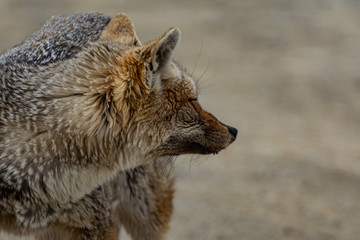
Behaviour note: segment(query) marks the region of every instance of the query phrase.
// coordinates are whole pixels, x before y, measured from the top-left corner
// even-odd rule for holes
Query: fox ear
[[[163,36],[160,37],[157,43],[153,52],[151,62],[153,67],[153,71],[156,72],[169,65],[172,59],[173,53],[175,49],[175,48],[180,40],[180,30],[177,28],[171,28],[170,30],[166,32]]]
[[[135,46],[140,46],[141,44],[136,34],[134,25],[131,20],[127,15],[123,13],[119,13],[119,14],[112,18],[108,24],[104,29],[101,34],[99,40],[112,41],[120,42],[121,43],[126,45]]]
[[[175,48],[180,40],[180,30],[174,27],[170,29],[159,38],[148,43],[144,45],[141,49],[140,53],[141,59],[149,64],[150,70],[154,73],[158,72],[165,67],[169,65],[172,59],[173,53]]]

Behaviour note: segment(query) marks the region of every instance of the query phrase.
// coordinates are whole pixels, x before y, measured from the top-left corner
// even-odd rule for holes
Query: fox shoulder
[[[20,44],[4,53],[0,58],[0,62],[36,65],[45,65],[70,58],[80,51],[91,42],[98,40],[102,31],[111,20],[110,16],[106,16],[99,13],[74,13],[66,15],[54,17],[50,19],[37,31]]]

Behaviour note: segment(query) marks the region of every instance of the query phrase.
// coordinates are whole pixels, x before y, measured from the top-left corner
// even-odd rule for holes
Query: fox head
[[[235,140],[238,130],[221,122],[214,116],[203,109],[198,100],[196,82],[183,70],[173,62],[173,53],[180,39],[180,29],[172,28],[158,38],[141,46],[131,21],[125,14],[120,14],[114,17],[103,31],[100,38],[83,57],[84,64],[89,79],[91,79],[89,97],[92,108],[92,115],[96,120],[97,132],[103,128],[113,129],[112,136],[122,135],[122,147],[133,153],[146,158],[184,154],[207,154],[216,153],[225,148]]]

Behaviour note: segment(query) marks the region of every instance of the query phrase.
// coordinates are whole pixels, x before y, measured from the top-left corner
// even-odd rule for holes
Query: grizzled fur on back
[[[162,161],[175,155],[192,153],[205,154],[216,153],[225,148],[234,141],[237,133],[236,129],[219,122],[214,116],[202,109],[197,99],[196,85],[189,75],[172,61],[173,52],[180,39],[180,29],[172,28],[156,39],[141,45],[131,21],[124,13],[111,18],[98,14],[78,13],[51,19],[39,30],[21,44],[3,54],[0,58],[0,225],[4,230],[20,233],[31,233],[36,231],[40,239],[53,239],[53,232],[66,232],[70,239],[117,239],[117,224],[122,223],[134,239],[160,239],[168,227],[172,206],[173,181],[171,175],[161,178]]]
[[[91,42],[98,40],[102,31],[110,21],[112,19],[99,13],[76,13],[53,18],[49,20],[43,25],[41,29],[35,32],[22,43],[7,51],[0,57],[0,62],[4,64],[16,64],[45,65],[73,57],[77,53]]]

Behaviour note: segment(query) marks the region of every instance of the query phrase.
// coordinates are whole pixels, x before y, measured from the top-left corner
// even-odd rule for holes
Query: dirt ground
[[[111,15],[125,11],[134,21],[140,39],[144,42],[160,35],[171,26],[178,26],[182,31],[182,40],[175,58],[202,81],[200,101],[204,107],[225,122],[238,128],[239,132],[237,142],[218,155],[198,158],[184,157],[177,160],[175,171],[177,176],[175,208],[168,239],[177,240],[192,239],[203,240],[269,240],[296,240],[360,240],[360,26],[360,2],[352,0],[189,0],[180,1],[80,0],[51,1],[23,0],[0,0],[0,51],[15,45],[41,26],[44,21],[53,15],[79,11],[97,11]],[[0,235],[1,240],[14,238]]]

